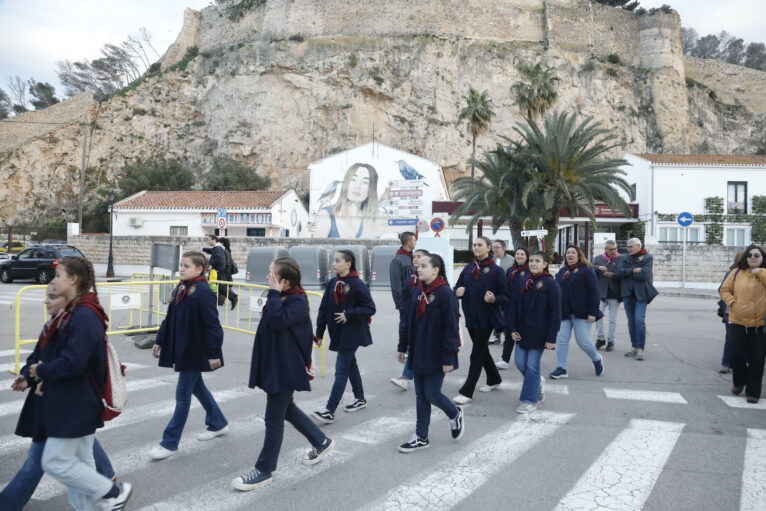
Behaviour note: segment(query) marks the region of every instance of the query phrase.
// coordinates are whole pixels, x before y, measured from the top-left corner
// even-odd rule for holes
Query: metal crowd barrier
[[[155,280],[145,279],[148,274],[134,274],[129,282],[98,282],[96,286],[100,301],[110,318],[107,335],[149,333],[157,331],[166,312],[167,304],[178,281],[162,275],[155,276]],[[239,296],[239,301],[233,311],[227,303],[218,315],[223,329],[255,335],[260,312],[265,304],[267,286],[214,280],[210,284],[232,286]],[[19,375],[21,364],[21,346],[30,345],[37,343],[37,338],[22,339],[21,326],[21,299],[24,293],[38,289],[45,290],[46,285],[32,285],[21,288],[15,298],[14,359],[14,367],[9,370],[13,374]],[[320,376],[324,376],[327,333],[318,348],[321,352],[320,365]],[[41,298],[40,304],[43,313],[38,332],[48,318],[47,309]],[[307,295],[322,298],[322,294],[312,291],[306,291]]]

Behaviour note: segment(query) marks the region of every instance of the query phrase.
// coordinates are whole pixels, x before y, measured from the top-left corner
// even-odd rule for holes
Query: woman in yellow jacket
[[[733,373],[733,383],[732,392],[739,395],[744,388],[748,403],[758,403],[761,393],[761,385],[766,357],[766,334],[764,330],[764,318],[766,314],[766,255],[761,247],[751,244],[746,250],[736,269],[730,272],[719,291],[721,298],[729,308],[729,322],[728,326],[729,344],[729,360]]]

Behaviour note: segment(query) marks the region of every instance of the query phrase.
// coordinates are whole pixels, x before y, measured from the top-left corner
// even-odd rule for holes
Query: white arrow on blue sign
[[[686,212],[683,212],[678,215],[677,220],[678,224],[683,227],[687,227],[691,225],[693,222],[693,217],[690,213]]]

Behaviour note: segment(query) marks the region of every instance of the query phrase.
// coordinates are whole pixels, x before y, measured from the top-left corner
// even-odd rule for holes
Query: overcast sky
[[[185,6],[199,9],[211,3],[210,0],[0,0],[0,86],[6,87],[8,76],[19,75],[25,79],[32,77],[39,81],[47,81],[55,85],[60,95],[61,91],[54,70],[56,61],[65,60],[75,61],[87,58],[91,60],[99,56],[99,49],[107,42],[119,44],[130,34],[137,34],[139,27],[146,27],[153,36],[153,44],[160,55],[175,39],[182,26]],[[693,27],[702,35],[727,31],[750,42],[766,42],[766,0],[641,0],[641,5],[650,9],[668,3],[680,13],[683,25]]]

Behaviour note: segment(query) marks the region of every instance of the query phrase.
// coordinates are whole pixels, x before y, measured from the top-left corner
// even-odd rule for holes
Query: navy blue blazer
[[[519,293],[511,308],[507,310],[508,329],[512,332],[518,332],[522,339],[518,344],[525,349],[543,349],[546,342],[554,344],[561,324],[561,292],[557,280],[546,274],[533,281],[530,289]],[[528,276],[524,281],[524,289],[531,278]]]
[[[158,331],[155,343],[161,347],[159,362],[160,367],[174,367],[176,371],[210,371],[209,359],[220,359],[222,367],[224,362],[222,353],[223,331],[219,320],[217,308],[217,298],[206,281],[197,281],[188,286],[185,297],[179,304],[175,304],[176,289],[167,310],[167,314]]]
[[[568,320],[572,315],[579,319],[585,319],[589,316],[594,316],[597,320],[604,315],[600,311],[600,294],[597,277],[593,269],[581,264],[571,271],[568,278],[564,279],[567,270],[565,266],[561,267],[556,275],[556,279],[561,289],[561,320]]]
[[[345,299],[336,304],[334,298],[334,289],[339,277],[335,276],[328,282],[318,310],[316,336],[321,340],[326,329],[329,333],[330,339],[329,350],[334,351],[352,350],[357,348],[372,345],[372,340],[369,325],[369,319],[377,312],[368,287],[357,277],[346,277],[343,288]],[[347,321],[343,326],[335,322],[335,313],[345,312]]]
[[[505,329],[505,321],[500,311],[504,310],[507,297],[505,278],[505,274],[501,267],[493,263],[480,269],[479,278],[475,279],[472,274],[475,264],[475,260],[464,267],[454,288],[465,287],[465,292],[461,298],[463,313],[467,328],[486,328]],[[483,300],[487,290],[495,294],[495,303],[488,303]]]
[[[281,296],[279,292],[273,289],[268,292],[265,312],[260,320],[255,337],[252,355],[249,382],[249,388],[259,387],[269,395],[289,391],[311,391],[306,368],[310,361],[313,339],[313,330],[309,313],[309,304],[306,296],[301,294]]]
[[[38,366],[37,373],[43,384],[42,406],[40,408],[42,416],[34,420],[41,420],[42,429],[36,432],[46,437],[69,438],[78,438],[92,434],[104,425],[100,417],[103,405],[88,373],[89,370],[103,393],[103,384],[106,380],[106,360],[105,331],[101,321],[95,312],[83,306],[77,306],[73,312],[67,324],[58,330],[46,348],[43,363]]]
[[[639,255],[634,258],[629,255],[624,255],[620,257],[617,271],[615,272],[615,276],[620,277],[620,290],[622,298],[633,298],[638,301],[645,301],[649,303],[659,294],[653,285],[653,256],[647,253],[643,255]],[[640,272],[634,272],[634,268],[641,268]]]
[[[208,262],[209,266],[217,271],[220,279],[222,277],[227,265],[227,261],[225,249],[222,245],[217,244],[212,247],[205,247],[202,251],[212,254]]]
[[[426,297],[427,302],[425,317],[416,318],[420,290],[416,287],[409,290],[406,302],[402,302],[405,308],[400,326],[398,352],[409,353],[408,366],[414,374],[430,375],[443,374],[443,366],[448,365],[458,368],[459,335],[459,319],[458,300],[453,290],[447,286],[441,286]]]
[[[27,357],[25,365],[20,370],[20,374],[25,377],[28,385],[27,393],[17,424],[15,434],[24,437],[31,437],[34,442],[44,442],[46,438],[43,424],[42,397],[38,396],[34,392],[37,386],[37,382],[30,376],[30,366],[38,362],[46,362],[52,360],[53,350],[53,345],[61,334],[57,332],[50,340],[44,350],[40,350],[39,343],[35,345],[32,353]]]
[[[514,267],[513,266],[506,270],[506,292],[507,296],[504,313],[509,315],[509,311],[513,306],[513,302],[518,299],[520,292],[525,286],[526,282],[529,278],[530,272],[528,268],[526,268],[518,272],[513,276]],[[508,321],[506,319],[506,326],[508,325]]]

